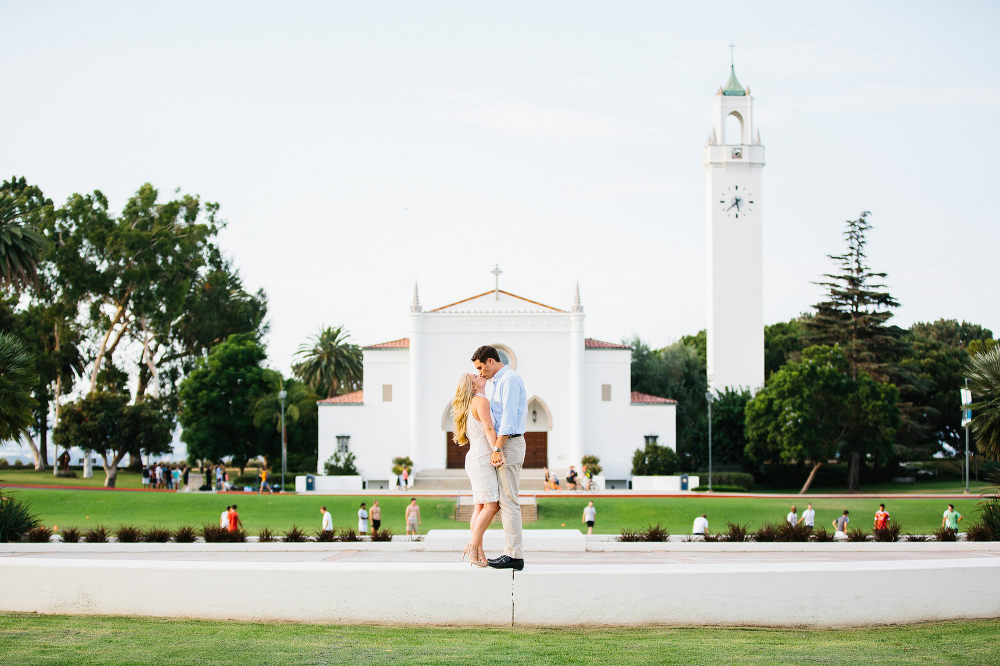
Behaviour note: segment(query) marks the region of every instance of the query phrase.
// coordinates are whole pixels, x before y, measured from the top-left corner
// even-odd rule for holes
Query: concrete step
[[[470,496],[461,496],[457,505],[455,517],[456,521],[468,523],[471,519],[474,506],[473,498]],[[521,508],[522,522],[537,522],[538,518],[537,505],[533,497],[519,497],[519,503]],[[501,514],[497,512],[490,524],[502,524]]]
[[[412,488],[420,490],[458,490],[471,491],[471,484],[464,469],[430,469],[414,472]],[[522,469],[520,488],[521,492],[534,492],[544,490],[544,471],[537,469]]]

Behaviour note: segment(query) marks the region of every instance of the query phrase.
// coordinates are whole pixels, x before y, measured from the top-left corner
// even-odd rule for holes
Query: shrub
[[[349,451],[342,456],[338,451],[324,463],[324,470],[326,475],[330,476],[349,475],[353,476],[359,474],[355,465],[355,455]]]
[[[355,542],[360,541],[358,533],[352,528],[345,528],[339,532],[337,540],[345,542]]]
[[[707,528],[702,537],[704,542],[720,542],[724,540],[723,536],[719,534],[713,534]]]
[[[622,528],[620,535],[616,538],[620,542],[638,542],[645,541],[644,536],[638,532],[627,528]]]
[[[145,530],[142,536],[143,540],[149,543],[165,543],[169,541],[171,534],[168,529],[161,527],[153,526]]]
[[[32,543],[49,543],[53,532],[43,525],[38,525],[28,530],[24,536],[25,541]]]
[[[980,503],[980,512],[979,523],[986,527],[993,535],[1000,535],[1000,496],[994,495]]]
[[[965,532],[966,540],[979,542],[995,540],[994,536],[987,526],[981,523],[977,523],[970,526]]]
[[[0,492],[0,542],[19,542],[27,532],[40,524],[40,520],[31,513],[29,505],[24,501],[9,494],[5,496]]]
[[[645,542],[665,542],[669,540],[669,531],[661,526],[658,522],[656,526],[649,525],[642,535]]]
[[[174,533],[174,539],[176,543],[194,543],[196,539],[196,534],[194,528],[190,526],[181,526]]]
[[[253,472],[246,472],[237,476],[230,481],[235,488],[241,489],[248,486],[254,488],[258,488],[260,480],[255,469]]]
[[[120,543],[137,543],[141,540],[142,532],[134,526],[122,525],[115,531],[116,540]]]
[[[748,524],[743,524],[735,523],[731,522],[727,522],[727,528],[725,533],[727,541],[732,542],[741,543],[747,541],[750,534]]]
[[[744,492],[747,490],[741,486],[719,485],[713,481],[712,490],[714,492]],[[693,492],[707,492],[709,489],[707,485],[700,485],[692,489]]]
[[[413,464],[412,460],[408,457],[397,457],[392,459],[392,466],[391,470],[393,474],[398,475],[402,474],[403,469],[412,470]]]
[[[62,541],[65,543],[78,543],[80,539],[80,530],[74,527],[64,528],[64,529],[61,535]]]
[[[293,524],[291,528],[284,533],[284,541],[287,543],[300,543],[308,540],[306,533],[295,525]]]
[[[261,528],[258,534],[258,540],[263,543],[270,542],[275,542],[277,538],[275,533],[266,526]]]
[[[63,472],[61,471],[56,474],[56,477],[61,478],[77,478],[77,473],[74,471],[69,471]]]
[[[819,527],[813,531],[811,538],[813,541],[820,542],[834,542],[834,535],[829,532],[825,527]]]
[[[581,460],[582,465],[585,465],[590,472],[595,476],[599,475],[603,469],[599,463],[600,461],[599,457],[594,455],[584,455]]]
[[[940,526],[933,534],[935,539],[940,542],[953,542],[957,541],[958,531],[945,526]]]
[[[638,476],[667,476],[676,474],[680,467],[680,459],[672,448],[649,442],[644,449],[637,449],[633,456],[632,474]]]
[[[17,469],[22,468],[24,467],[24,463],[19,459],[17,459],[14,464],[13,467]]]
[[[83,536],[87,543],[108,543],[110,535],[108,530],[104,526],[96,525],[85,532]]]
[[[866,542],[870,534],[864,528],[850,528],[846,530],[847,542]]]
[[[729,490],[748,491],[752,489],[754,481],[752,474],[741,472],[713,472],[712,477],[712,482],[713,490]],[[703,486],[707,486],[708,478],[707,474],[699,474],[699,481]]]
[[[763,543],[771,543],[778,540],[779,532],[779,526],[772,523],[764,523],[754,534],[754,540]]]
[[[222,528],[218,525],[212,524],[207,524],[202,527],[201,532],[202,537],[206,543],[224,543],[229,541],[228,534],[228,530]]]
[[[793,525],[786,521],[778,525],[776,541],[789,542],[805,542],[809,541],[810,531],[804,524]]]
[[[0,469],[8,469],[9,467],[9,463],[7,459],[5,458],[0,458]]]
[[[337,541],[337,533],[333,530],[321,530],[316,532],[316,541],[325,543]]]
[[[909,533],[905,535],[905,540],[908,542],[926,542],[931,539],[926,535],[922,535],[910,534]]]
[[[874,540],[877,542],[897,542],[900,540],[901,530],[901,526],[898,522],[894,521],[884,527],[876,527],[873,531]]]
[[[371,535],[370,540],[374,542],[391,542],[393,534],[390,528],[386,527],[373,531]]]

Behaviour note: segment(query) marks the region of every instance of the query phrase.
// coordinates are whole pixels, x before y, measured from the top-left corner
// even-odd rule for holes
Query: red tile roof
[[[362,349],[388,349],[409,348],[409,337],[396,340],[377,344],[366,346]]]
[[[585,338],[585,348],[590,349],[630,349],[632,348],[628,345],[606,342],[590,338]]]
[[[634,391],[631,391],[631,404],[677,404],[676,400],[655,396]]]
[[[363,390],[325,399],[318,401],[317,404],[352,404],[356,405],[363,404]]]

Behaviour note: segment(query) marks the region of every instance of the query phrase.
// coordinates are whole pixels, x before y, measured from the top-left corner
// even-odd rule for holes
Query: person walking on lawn
[[[587,534],[589,535],[593,534],[593,529],[596,518],[596,508],[591,500],[585,508],[584,507],[582,520],[587,525],[588,529]]]
[[[961,514],[954,510],[954,505],[949,504],[947,510],[943,513],[942,526],[953,530],[957,532],[958,530],[958,522],[962,520],[963,518]]]
[[[273,490],[268,482],[269,475],[269,471],[265,468],[259,468],[258,475],[260,479],[260,484],[258,488],[257,495],[261,494],[262,490],[267,489],[269,493],[273,495]]]
[[[814,529],[815,517],[815,511],[811,503],[809,503],[806,510],[802,514],[799,522],[804,524],[805,528],[810,532]]]
[[[237,511],[237,505],[233,504],[229,513],[228,530],[230,532],[234,532],[243,528],[243,526]]]
[[[227,506],[225,511],[223,511],[220,517],[220,528],[228,530],[229,524],[229,515],[232,510],[233,506]]]
[[[890,514],[885,509],[885,505],[880,503],[879,510],[875,513],[874,520],[874,529],[878,530],[887,528],[890,521]]]
[[[333,531],[333,526],[332,515],[328,511],[326,506],[321,506],[322,522],[322,531],[326,532]]]
[[[380,529],[381,519],[379,500],[375,500],[369,513],[372,527],[372,533],[376,532]]]

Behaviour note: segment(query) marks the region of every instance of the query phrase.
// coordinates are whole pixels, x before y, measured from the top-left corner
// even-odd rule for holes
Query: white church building
[[[460,373],[475,371],[470,356],[484,343],[497,347],[503,361],[521,375],[528,395],[525,469],[549,467],[562,477],[570,464],[579,469],[583,455],[598,455],[604,476],[612,481],[630,478],[632,454],[650,440],[676,449],[676,401],[633,392],[630,386],[630,347],[584,337],[584,315],[578,292],[570,310],[549,306],[497,289],[424,312],[416,288],[409,315],[409,337],[363,348],[363,390],[319,401],[319,466],[337,451],[354,453],[358,470],[368,485],[389,479],[392,458],[410,457],[415,472],[463,468],[466,449],[453,444],[451,403]]]

